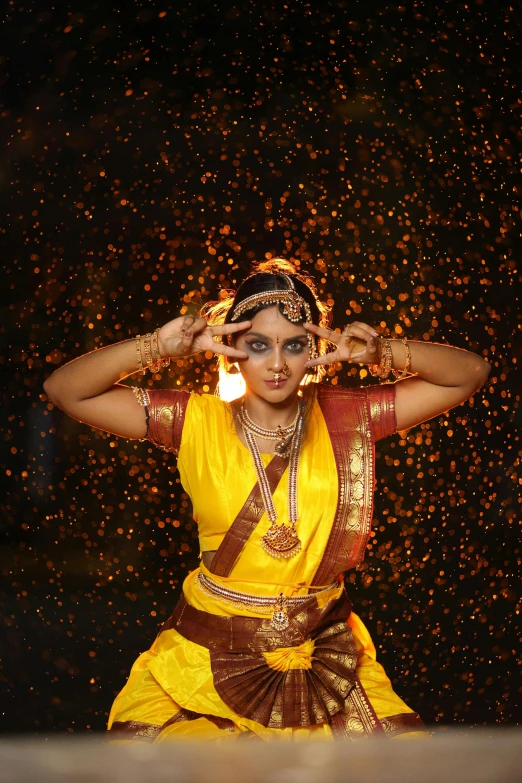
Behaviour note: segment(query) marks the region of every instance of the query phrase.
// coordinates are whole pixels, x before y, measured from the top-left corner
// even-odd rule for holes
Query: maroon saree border
[[[331,723],[332,732],[335,738],[344,739],[358,739],[373,736],[384,736],[384,729],[374,710],[360,681],[359,677],[355,674],[355,685],[346,700],[343,711],[333,716]]]
[[[324,553],[312,581],[313,585],[326,584],[340,574],[362,561],[370,533],[373,508],[373,490],[375,474],[375,439],[380,434],[384,436],[395,421],[393,392],[369,391],[370,387],[351,389],[320,384],[317,389],[317,399],[325,420],[334,455],[338,482],[338,499],[333,523]],[[229,576],[247,541],[251,536],[263,514],[260,489],[257,481],[238,515],[225,535],[212,561],[211,572],[219,576]],[[157,445],[161,442],[177,454],[180,448],[183,426],[190,393],[181,391],[171,390],[156,390],[149,423],[149,438]],[[275,455],[266,469],[272,494],[287,467],[287,461]],[[372,425],[372,415],[375,420],[375,430]],[[235,400],[231,404],[233,412]]]
[[[182,708],[163,724],[153,724],[133,720],[127,721],[114,721],[108,732],[117,735],[121,735],[122,739],[140,740],[150,742],[154,742],[159,734],[170,726],[179,723],[196,720],[200,718],[204,718],[210,721],[220,729],[230,732],[235,731],[235,725],[232,720],[209,714],[202,714],[186,709]]]
[[[417,712],[403,713],[378,719],[372,708],[368,710],[367,705],[368,700],[358,678],[356,686],[350,693],[344,711],[334,715],[330,722],[333,736],[337,739],[348,740],[355,740],[370,736],[381,735],[388,739],[411,732],[421,732],[430,736],[424,723]],[[114,722],[108,732],[128,739],[152,743],[163,730],[174,724],[204,718],[208,719],[219,728],[229,732],[234,732],[236,727],[232,720],[208,714],[202,714],[186,709],[181,709],[162,725],[135,721]],[[251,731],[240,733],[238,736],[257,736]],[[377,728],[380,722],[381,729]]]
[[[323,555],[312,582],[315,585],[325,584],[339,573],[343,572],[356,565],[362,560],[370,533],[373,508],[373,490],[375,473],[374,442],[372,435],[370,412],[366,389],[351,389],[330,387],[323,384],[320,388],[318,399],[326,423],[334,454],[339,485],[337,506],[329,537]]]
[[[429,733],[419,714],[414,712],[409,713],[403,713],[381,718],[381,722],[386,736],[391,737],[410,732],[425,732],[429,737]]]
[[[374,438],[372,434],[371,413],[366,389],[350,389],[319,385],[318,390],[318,401],[325,420],[334,455],[339,485],[337,507],[326,547],[312,583],[318,585],[329,583],[340,573],[346,571],[362,560],[370,533],[373,507],[374,463]],[[257,483],[222,541],[212,561],[211,572],[219,576],[229,576],[248,539],[252,534],[263,514],[259,487]],[[283,473],[287,463],[279,457],[274,457],[266,468],[272,494]]]
[[[270,618],[232,617],[214,615],[189,605],[184,597],[180,599],[171,617],[162,627],[161,632],[173,629],[190,641],[208,649],[214,686],[221,699],[237,714],[270,728],[306,727],[329,722],[336,713],[344,710],[345,701],[356,683],[356,669],[358,654],[351,629],[346,621],[351,612],[351,602],[344,590],[340,597],[331,599],[324,607],[319,607],[315,596],[309,596],[304,604],[289,609],[289,626],[277,631],[270,625]],[[309,639],[313,640],[314,648],[310,668],[280,671],[269,666],[263,654],[280,648],[296,647]],[[365,716],[372,707],[365,705]]]

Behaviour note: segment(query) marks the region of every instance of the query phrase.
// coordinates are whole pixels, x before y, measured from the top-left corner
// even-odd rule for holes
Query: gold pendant
[[[276,607],[273,613],[270,623],[271,627],[278,631],[285,630],[289,624],[289,620],[286,605],[286,599],[283,593],[278,596]]]
[[[266,533],[261,540],[261,545],[265,552],[276,558],[282,558],[289,559],[301,550],[301,543],[298,537],[294,526],[287,526],[283,524],[277,524],[273,522]]]

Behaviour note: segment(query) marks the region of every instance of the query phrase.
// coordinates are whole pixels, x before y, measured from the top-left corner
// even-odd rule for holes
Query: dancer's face
[[[248,390],[268,401],[274,403],[282,402],[297,392],[300,383],[306,372],[305,363],[309,357],[308,333],[302,325],[292,323],[281,314],[277,305],[262,310],[251,319],[251,327],[236,340],[236,347],[248,354],[248,359],[237,360]],[[280,376],[279,386],[274,383],[274,376],[278,372]],[[289,375],[283,373],[284,368]]]

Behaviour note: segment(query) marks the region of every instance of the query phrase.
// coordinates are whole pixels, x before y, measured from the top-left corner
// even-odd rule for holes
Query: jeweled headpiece
[[[283,314],[292,322],[299,322],[302,318],[302,310],[304,310],[306,321],[312,323],[312,317],[310,307],[306,300],[297,293],[293,281],[289,275],[281,274],[288,281],[290,288],[286,290],[273,290],[261,292],[250,296],[239,303],[234,309],[230,319],[233,323],[244,313],[262,304],[266,305],[283,304]],[[316,358],[318,354],[313,334],[308,331],[308,340],[310,351],[310,358]]]

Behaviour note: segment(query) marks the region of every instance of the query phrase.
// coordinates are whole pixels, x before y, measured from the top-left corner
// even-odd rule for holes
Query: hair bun
[[[253,266],[250,275],[261,273],[279,274],[296,274],[297,268],[295,264],[285,258],[276,257],[268,260],[256,263]]]
[[[314,279],[311,275],[300,272],[296,263],[280,257],[276,257],[264,261],[253,264],[249,277],[259,273],[278,274],[284,274],[293,275],[308,287],[312,291],[315,298],[318,299],[318,294]]]

